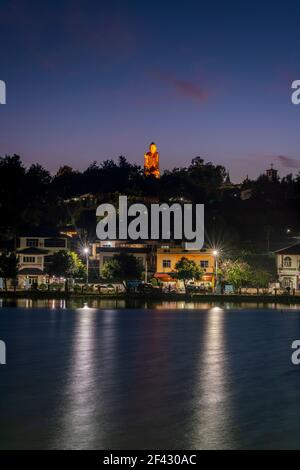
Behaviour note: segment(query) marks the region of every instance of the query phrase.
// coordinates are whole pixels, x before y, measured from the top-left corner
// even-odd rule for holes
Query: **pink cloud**
[[[282,168],[293,169],[299,169],[300,171],[300,158],[286,155],[278,154],[280,155],[264,154],[253,154],[248,156],[251,157],[252,162],[264,161],[266,165],[270,165],[272,163],[276,165],[276,164],[282,167]]]
[[[274,158],[281,164],[281,166],[288,168],[299,169],[300,169],[300,159],[283,155],[279,155]]]
[[[199,103],[203,103],[209,98],[211,94],[206,88],[201,85],[197,84],[187,80],[180,79],[169,73],[164,73],[156,71],[152,73],[155,78],[165,83],[171,87],[177,94],[183,97],[189,98]]]

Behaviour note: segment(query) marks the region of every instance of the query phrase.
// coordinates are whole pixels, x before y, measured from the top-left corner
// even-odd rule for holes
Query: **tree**
[[[81,260],[75,252],[69,252],[65,250],[61,250],[53,254],[52,257],[51,263],[48,269],[48,274],[58,277],[72,278],[77,277],[85,277],[86,268]],[[67,281],[65,285],[67,288]]]
[[[199,280],[201,279],[204,272],[193,260],[190,260],[185,257],[183,257],[176,263],[175,268],[175,272],[172,272],[171,275],[174,279],[182,280],[184,284],[184,285],[186,289],[187,282],[190,280]]]
[[[126,281],[131,280],[137,280],[141,279],[142,275],[142,268],[140,264],[136,258],[132,255],[125,253],[121,253],[116,255],[110,260],[104,263],[101,274],[104,279],[110,282],[122,282],[126,290]]]
[[[0,257],[0,277],[4,279],[4,285],[6,292],[7,290],[7,280],[10,279],[14,281],[18,280],[17,279],[18,273],[18,260],[15,254],[12,253],[8,255],[4,254],[3,253]],[[16,287],[16,282],[14,284]]]
[[[25,169],[18,155],[0,157],[0,233],[1,239],[5,234],[9,237],[14,235],[18,226],[23,222],[23,212],[26,207],[27,203],[26,191],[23,190],[26,188],[25,173]]]
[[[272,275],[267,271],[261,269],[259,270],[254,270],[252,273],[252,279],[251,281],[252,285],[256,287],[258,291],[259,287],[263,288],[267,288],[272,278]]]
[[[37,187],[41,187],[49,185],[51,181],[51,176],[48,170],[44,169],[41,165],[37,163],[38,164],[32,164],[29,168],[26,173],[26,176],[31,185]]]
[[[237,289],[250,282],[252,276],[251,269],[248,263],[238,260],[227,260],[222,263],[221,272],[221,276],[226,283],[233,285]]]

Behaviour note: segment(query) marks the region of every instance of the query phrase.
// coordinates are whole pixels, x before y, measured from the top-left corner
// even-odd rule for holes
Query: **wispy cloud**
[[[270,165],[272,163],[276,165],[276,164],[283,168],[300,170],[300,157],[297,157],[280,154],[252,154],[248,156],[251,158],[252,162],[260,162],[264,161],[266,165]]]
[[[202,103],[208,100],[211,94],[203,85],[197,84],[193,82],[188,80],[180,79],[176,76],[170,73],[166,73],[157,71],[153,71],[152,74],[156,79],[163,82],[174,90],[179,96],[190,99],[198,103]]]
[[[275,161],[277,161],[282,166],[286,168],[296,169],[300,169],[300,158],[296,158],[288,156],[283,155],[279,155],[274,157]]]

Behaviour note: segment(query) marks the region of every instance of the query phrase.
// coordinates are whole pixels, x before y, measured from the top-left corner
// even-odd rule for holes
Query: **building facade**
[[[174,272],[176,263],[183,257],[193,261],[204,271],[204,273],[201,280],[197,282],[198,285],[207,288],[213,288],[215,280],[215,258],[213,254],[213,250],[203,248],[200,250],[187,250],[181,247],[176,247],[162,246],[156,250],[156,270],[155,277],[164,283],[171,284],[176,284],[175,280],[171,278],[170,273]]]
[[[155,250],[153,245],[140,242],[129,242],[118,240],[113,241],[99,241],[92,244],[91,249],[91,255],[90,257],[91,261],[98,260],[99,272],[100,278],[104,264],[115,256],[121,253],[126,253],[134,256],[140,264],[144,273],[144,280],[146,281],[155,273]]]
[[[280,250],[276,251],[277,265],[277,271],[280,285],[284,289],[291,289],[300,290],[300,243],[298,243]]]
[[[49,230],[50,231],[35,231],[24,233],[17,237],[16,244],[16,253],[18,258],[19,266],[18,283],[19,287],[28,287],[33,284],[49,283],[49,277],[47,274],[47,269],[51,262],[53,254],[62,250],[69,250],[70,246],[69,237],[58,232]]]

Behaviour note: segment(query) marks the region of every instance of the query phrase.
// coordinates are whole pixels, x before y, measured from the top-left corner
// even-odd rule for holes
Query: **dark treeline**
[[[2,239],[7,239],[15,236],[21,228],[27,227],[46,226],[58,227],[63,225],[72,224],[94,236],[96,227],[95,208],[99,203],[116,199],[119,194],[129,195],[132,199],[154,200],[162,202],[181,201],[205,204],[205,226],[208,243],[230,246],[234,246],[255,252],[269,251],[288,238],[292,243],[292,238],[300,234],[300,175],[294,176],[290,175],[272,182],[263,174],[254,181],[246,180],[239,185],[231,185],[227,178],[226,168],[206,162],[200,157],[193,159],[188,167],[163,172],[160,179],[145,177],[140,166],[128,162],[125,157],[119,157],[117,161],[107,160],[99,164],[95,161],[83,173],[63,165],[54,177],[38,163],[26,168],[18,155],[0,157],[0,235]],[[91,195],[91,198],[79,197],[87,194]]]

